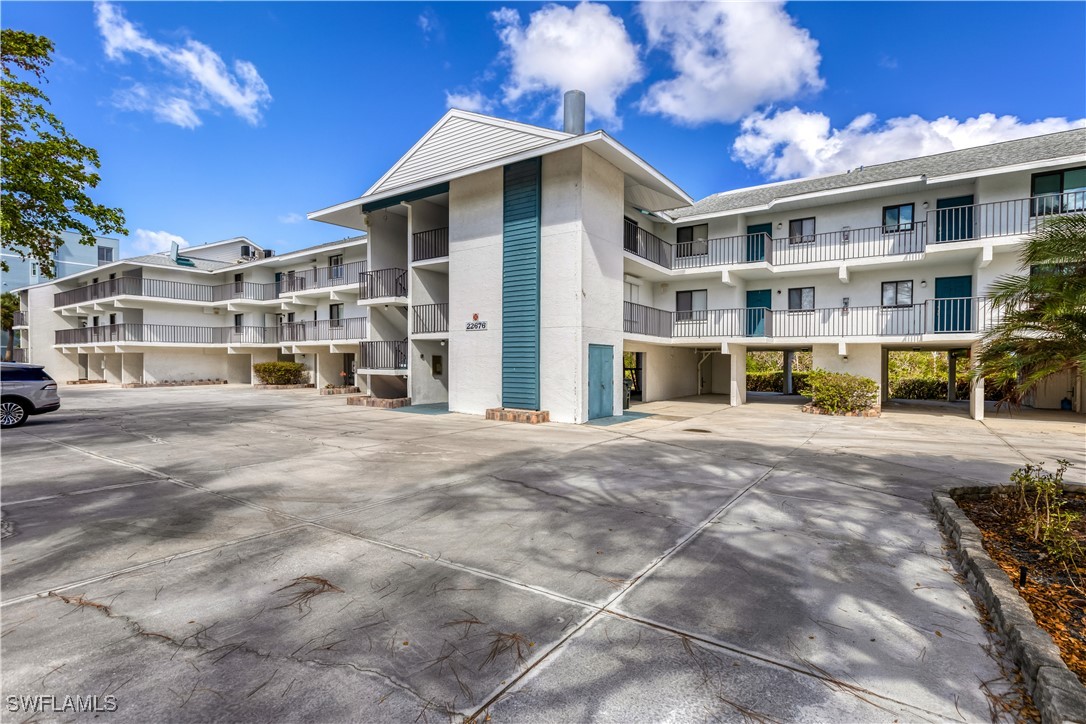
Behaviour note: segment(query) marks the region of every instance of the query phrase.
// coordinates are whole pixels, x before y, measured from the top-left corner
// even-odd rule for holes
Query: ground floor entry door
[[[589,419],[593,419],[614,416],[614,347],[607,345],[594,345],[589,345],[588,383],[589,387]]]

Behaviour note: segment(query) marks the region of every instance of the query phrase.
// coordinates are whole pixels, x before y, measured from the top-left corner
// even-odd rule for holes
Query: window
[[[99,265],[111,263],[113,260],[113,250],[111,247],[97,246],[98,263]]]
[[[252,256],[252,248],[248,245],[242,245],[240,248],[240,253],[241,257],[246,258]]]
[[[291,324],[295,323],[295,312],[288,312],[287,315],[287,324]]]
[[[108,322],[111,326],[116,324],[117,322],[117,317],[116,313],[110,313],[109,316],[109,320]]]
[[[1031,215],[1038,216],[1086,210],[1086,167],[1032,175],[1031,194],[1034,199],[1031,205]]]
[[[343,309],[343,304],[329,304],[329,315],[330,327],[340,327]]]
[[[676,321],[703,321],[707,318],[706,314],[707,306],[707,290],[690,290],[676,292]]]
[[[244,315],[240,313],[234,315],[234,322],[235,332],[240,333],[244,325]]]
[[[884,282],[882,282],[882,306],[908,306],[913,304],[913,284],[912,280]]]
[[[694,226],[679,227],[676,232],[676,240],[678,244],[676,251],[677,256],[684,257],[708,254],[708,223]]]
[[[791,220],[789,223],[789,244],[806,243],[815,242],[815,217],[801,219]]]
[[[340,254],[329,256],[330,278],[335,279],[340,279],[344,276],[343,263],[343,255]]]
[[[884,233],[910,232],[913,228],[914,206],[911,202],[910,204],[883,207],[883,229]]]
[[[813,310],[815,302],[815,287],[805,287],[803,288],[790,288],[788,291],[788,309],[793,311],[806,310]]]

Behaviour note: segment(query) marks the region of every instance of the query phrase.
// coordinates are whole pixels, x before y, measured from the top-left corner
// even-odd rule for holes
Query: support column
[[[979,421],[984,419],[985,405],[985,400],[984,381],[982,377],[971,378],[969,387],[970,391],[969,404],[971,418]],[[980,344],[973,346],[971,350],[971,359],[975,361],[980,352]]]
[[[729,401],[731,406],[746,404],[746,363],[747,349],[745,345],[728,344],[728,351],[730,362]]]
[[[956,357],[953,351],[948,351],[948,384],[947,401],[953,403],[956,399]]]
[[[794,351],[788,350],[783,352],[783,364],[784,368],[783,379],[783,391],[785,395],[794,395],[792,371],[794,355]]]
[[[881,398],[883,403],[890,401],[889,380],[889,349],[884,347],[881,350],[882,361],[881,362]]]

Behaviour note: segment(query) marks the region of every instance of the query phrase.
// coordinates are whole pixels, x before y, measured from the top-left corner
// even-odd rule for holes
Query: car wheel
[[[11,428],[18,427],[26,422],[28,415],[27,406],[23,402],[12,399],[5,399],[0,402],[0,428]]]

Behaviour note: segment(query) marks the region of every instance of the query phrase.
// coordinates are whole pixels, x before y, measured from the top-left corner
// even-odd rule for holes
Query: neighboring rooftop
[[[181,253],[177,256],[190,260],[192,264],[179,263],[170,257],[169,251],[153,254],[130,257],[118,260],[122,263],[144,264],[160,266],[186,268],[194,268],[204,271],[216,271],[224,268],[236,266],[235,262],[218,261],[201,259],[197,257],[191,257]]]
[[[682,218],[749,208],[764,207],[777,199],[905,178],[924,176],[931,178],[1078,155],[1086,153],[1086,128],[1066,131],[864,167],[836,174],[771,184],[715,194],[693,204],[667,212],[672,218]]]

